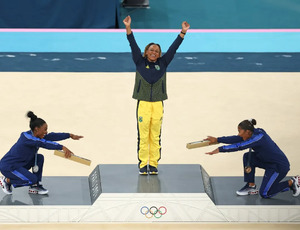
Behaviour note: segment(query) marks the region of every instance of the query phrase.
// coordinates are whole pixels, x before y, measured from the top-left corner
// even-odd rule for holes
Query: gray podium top
[[[243,177],[211,177],[211,181],[215,200],[214,201],[216,205],[300,205],[300,196],[296,197],[292,197],[292,191],[282,192],[271,198],[262,198],[258,195],[240,196],[236,195],[236,191],[243,187],[245,184]],[[258,189],[263,177],[256,177],[256,182]],[[286,178],[283,180],[287,180],[290,178]]]
[[[200,165],[192,164],[183,165],[169,164],[159,165],[159,175],[139,175],[139,170],[137,165],[123,165],[99,165],[100,169],[102,193],[203,193],[205,192],[202,180]]]
[[[91,205],[91,201],[88,181],[88,177],[64,177],[54,176],[52,177],[43,177],[43,186],[49,190],[49,193],[45,195],[29,194],[27,185],[26,187],[13,188],[13,195],[7,195],[0,191],[0,205]]]
[[[13,195],[7,195],[0,191],[0,205],[92,205],[102,193],[202,193],[206,193],[216,205],[300,205],[300,196],[296,198],[292,196],[291,191],[282,193],[270,199],[262,199],[259,195],[245,196],[237,196],[235,192],[245,184],[242,177],[210,177],[200,164],[169,164],[159,165],[159,175],[139,175],[137,165],[135,164],[106,164],[97,166],[88,177],[43,177],[43,185],[49,190],[49,194],[45,195],[40,195],[28,194],[28,187],[24,187],[13,189]],[[262,177],[257,177],[257,185],[259,186]]]

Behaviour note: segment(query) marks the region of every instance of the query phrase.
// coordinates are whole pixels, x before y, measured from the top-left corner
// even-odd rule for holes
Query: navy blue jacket
[[[130,34],[126,36],[130,44],[132,55],[133,60],[136,65],[136,71],[150,84],[152,84],[158,81],[166,72],[166,70],[168,66],[172,60],[176,52],[183,40],[184,39],[179,36],[179,34],[167,51],[162,57],[158,58],[156,62],[149,62],[146,57],[142,57],[141,51],[137,44],[133,35],[133,33]],[[156,69],[155,66],[159,66],[159,70]],[[145,68],[148,67],[150,68]]]
[[[272,168],[279,172],[280,171],[289,171],[290,167],[289,161],[283,152],[264,130],[260,128],[256,128],[258,129],[254,129],[253,135],[249,139],[245,141],[239,136],[235,136],[221,137],[217,138],[219,143],[224,143],[229,145],[219,147],[219,152],[231,152],[235,151],[242,150],[249,148],[253,149],[256,156],[262,163],[266,165],[266,167]]]
[[[70,137],[70,133],[50,133],[46,135],[43,139],[38,138],[33,135],[32,131],[28,131],[26,132],[22,132],[18,140],[7,153],[3,157],[0,162],[0,170],[12,171],[18,168],[22,167],[26,165],[34,159],[36,154],[40,147],[47,149],[54,150],[62,150],[63,146],[53,141],[58,141],[66,139]]]

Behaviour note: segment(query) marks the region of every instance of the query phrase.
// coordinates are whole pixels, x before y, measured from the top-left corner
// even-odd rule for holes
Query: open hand
[[[79,135],[70,134],[70,138],[72,138],[74,140],[78,140],[84,137]]]
[[[206,154],[211,155],[219,153],[219,148],[215,149],[215,150],[211,152],[207,152]]]

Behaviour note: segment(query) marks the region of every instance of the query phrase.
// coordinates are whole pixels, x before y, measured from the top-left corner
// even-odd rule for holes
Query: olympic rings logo
[[[158,208],[155,206],[153,206],[149,208],[146,206],[142,206],[140,210],[141,214],[145,216],[145,217],[149,219],[153,217],[157,218],[158,219],[160,218],[167,213],[167,208],[164,206],[162,206]]]

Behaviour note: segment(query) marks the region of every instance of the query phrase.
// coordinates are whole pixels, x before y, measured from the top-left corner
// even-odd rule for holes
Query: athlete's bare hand
[[[182,21],[182,32],[186,33],[189,28],[190,28],[190,24],[188,22],[184,21],[183,23]]]
[[[215,149],[215,150],[211,152],[207,152],[206,154],[211,155],[219,153],[219,148]]]
[[[215,144],[219,143],[218,142],[216,137],[208,136],[206,137],[208,138],[204,139],[209,141],[209,145]]]
[[[65,157],[68,158],[69,158],[73,155],[75,155],[66,147],[64,145],[62,149],[65,154]]]
[[[123,21],[123,22],[125,26],[126,27],[130,27],[131,23],[131,17],[128,15]]]
[[[78,140],[82,138],[83,138],[83,136],[72,134],[70,134],[70,138],[74,140]]]

